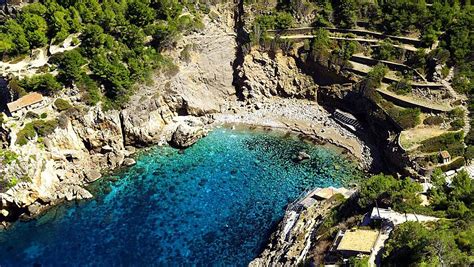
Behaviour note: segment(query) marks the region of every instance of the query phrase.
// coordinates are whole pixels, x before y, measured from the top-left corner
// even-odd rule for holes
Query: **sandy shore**
[[[337,123],[326,110],[313,101],[294,99],[273,98],[271,99],[264,99],[257,104],[244,105],[240,102],[232,103],[227,109],[228,111],[212,115],[215,120],[214,125],[231,124],[243,124],[275,128],[288,130],[306,135],[313,138],[326,141],[337,146],[345,149],[356,158],[360,161],[360,165],[363,169],[367,169],[373,160],[370,150],[366,144],[355,135]]]

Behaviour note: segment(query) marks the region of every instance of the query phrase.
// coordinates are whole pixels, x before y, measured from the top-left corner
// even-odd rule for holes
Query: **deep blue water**
[[[343,180],[350,180],[355,172],[353,166],[339,154],[327,148],[311,145],[291,137],[267,133],[219,129],[215,131],[192,147],[183,152],[167,147],[158,147],[140,155],[135,166],[118,174],[116,179],[101,181],[96,187],[97,197],[93,200],[63,205],[50,211],[36,221],[16,223],[13,228],[0,234],[0,266],[23,266],[37,263],[46,266],[54,266],[167,265],[185,265],[189,264],[206,265],[245,265],[260,252],[275,225],[281,220],[286,205],[295,200],[307,187],[340,185]],[[299,164],[291,159],[302,149],[312,156],[311,160]]]

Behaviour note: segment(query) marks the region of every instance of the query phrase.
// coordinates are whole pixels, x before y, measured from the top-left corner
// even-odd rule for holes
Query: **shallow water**
[[[140,155],[135,166],[117,175],[116,181],[104,180],[96,188],[97,197],[93,200],[64,205],[50,211],[37,220],[26,223],[16,223],[12,229],[0,234],[0,266],[23,266],[37,263],[46,266],[68,265],[77,266],[143,265],[184,264],[246,265],[261,251],[273,228],[282,218],[286,205],[296,199],[304,190],[318,186],[338,186],[355,176],[355,168],[339,154],[328,148],[308,144],[294,138],[277,134],[219,129],[183,152],[167,147],[158,147]],[[311,160],[300,163],[294,162],[293,157],[302,149],[311,155]]]

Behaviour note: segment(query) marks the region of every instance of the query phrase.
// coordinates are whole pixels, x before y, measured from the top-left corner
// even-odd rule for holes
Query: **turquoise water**
[[[135,166],[119,174],[115,178],[103,181],[96,188],[97,197],[93,200],[63,205],[50,211],[36,221],[15,224],[13,228],[0,234],[0,266],[22,266],[36,264],[46,266],[175,265],[245,265],[258,255],[275,226],[283,216],[286,205],[296,199],[305,189],[317,186],[337,186],[353,177],[355,170],[341,155],[327,148],[310,145],[292,137],[266,133],[218,129],[184,152],[167,147],[157,147],[139,156]],[[292,159],[301,149],[311,155],[311,160],[299,163]]]

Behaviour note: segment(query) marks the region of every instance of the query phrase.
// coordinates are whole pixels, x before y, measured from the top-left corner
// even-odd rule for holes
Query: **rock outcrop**
[[[303,263],[309,250],[316,240],[313,235],[337,202],[330,199],[317,202],[306,209],[302,208],[288,208],[284,217],[277,230],[273,233],[267,246],[261,254],[248,265],[255,267],[272,266],[296,266]]]
[[[261,52],[257,50],[252,50],[246,57],[242,66],[240,75],[243,82],[243,88],[241,88],[243,96],[247,98],[255,98],[276,96],[305,98],[315,100],[317,96],[317,86],[311,77],[303,73],[298,67],[294,58],[290,56],[283,55],[281,52],[274,53]]]
[[[179,148],[186,148],[191,146],[204,136],[207,135],[207,131],[203,128],[204,126],[202,122],[193,120],[188,120],[178,124],[177,128],[172,135],[170,142],[169,141],[170,145]]]

